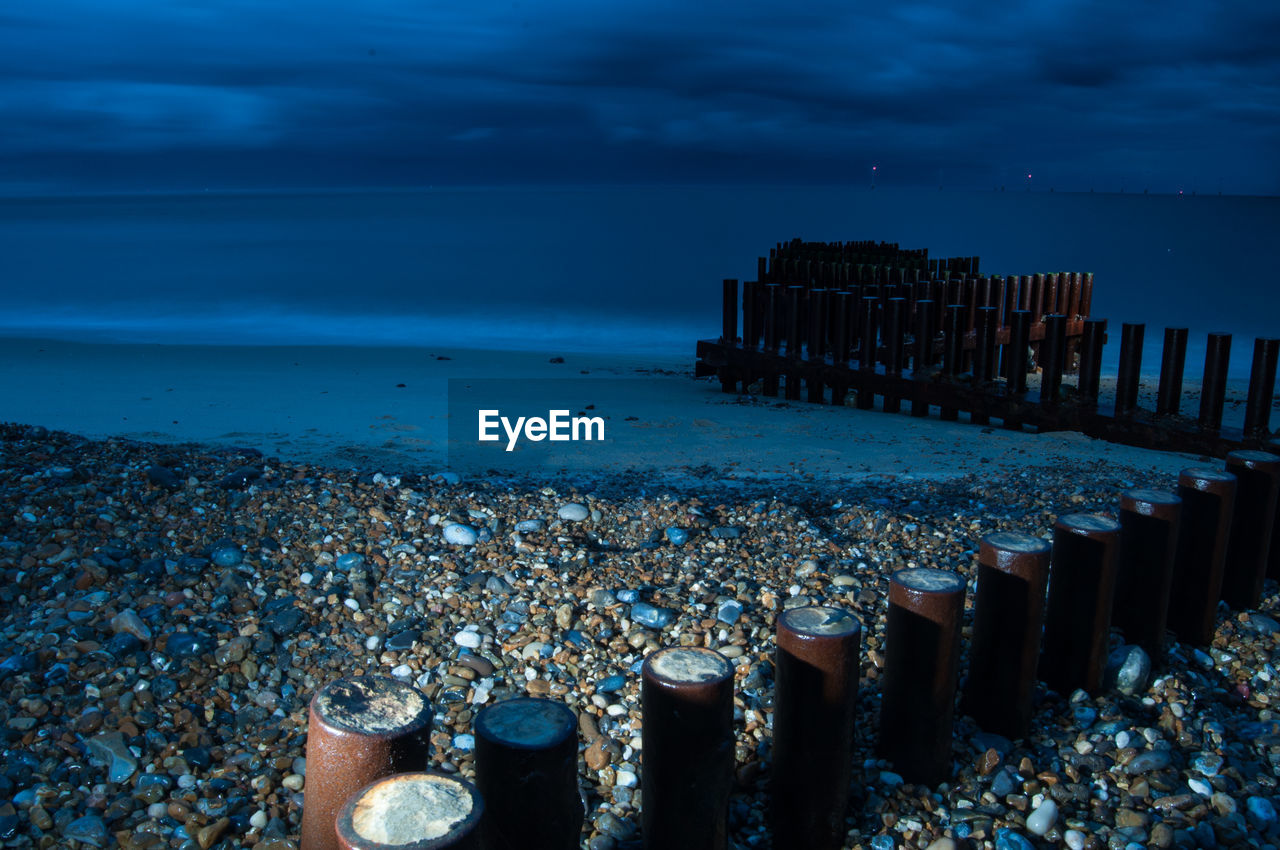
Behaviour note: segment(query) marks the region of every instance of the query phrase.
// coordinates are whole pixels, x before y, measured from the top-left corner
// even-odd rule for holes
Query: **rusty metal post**
[[[1270,415],[1274,393],[1277,370],[1277,362],[1280,357],[1280,339],[1271,338],[1265,339],[1259,338],[1255,340],[1243,429],[1244,435],[1247,439],[1256,439],[1265,436],[1268,432]]]
[[[978,309],[978,319],[976,325],[976,332],[973,378],[976,383],[987,384],[994,380],[996,363],[998,355],[996,331],[997,333],[998,309],[993,307],[983,307]]]
[[[756,349],[760,343],[759,324],[757,318],[757,294],[760,284],[755,281],[744,281],[742,288],[742,309],[743,315],[742,344],[745,349]]]
[[[1093,272],[1083,272],[1081,278],[1080,314],[1086,318],[1091,315],[1091,309],[1093,289]]]
[[[734,279],[724,279],[722,283],[723,287],[722,312],[723,323],[721,341],[729,345],[734,344],[737,339],[738,299],[738,281]]]
[[[800,369],[799,361],[803,344],[803,317],[805,288],[799,285],[792,285],[787,288],[786,356],[787,361],[784,378],[784,397],[788,400],[799,400],[801,388]]]
[[[803,341],[803,317],[805,288],[798,285],[792,285],[787,288],[786,352],[788,357],[794,360],[800,358]]]
[[[969,669],[960,710],[973,718],[982,729],[1013,739],[1024,738],[1029,730],[1040,645],[1051,550],[1048,540],[1019,532],[995,532],[980,540]]]
[[[827,316],[827,289],[811,289],[807,295],[808,326],[806,353],[807,359],[819,367],[825,365]],[[818,368],[810,367],[806,374],[805,381],[808,399],[812,403],[823,403],[825,395],[825,387]]]
[[[965,331],[964,306],[960,304],[950,304],[945,309],[943,336],[943,374],[953,379],[961,373],[963,359]],[[940,418],[944,421],[958,421],[958,408],[943,406],[940,411]]]
[[[1214,635],[1217,605],[1221,595],[1223,571],[1237,484],[1235,476],[1223,470],[1199,467],[1182,470],[1179,476],[1178,493],[1184,504],[1169,607],[1168,626],[1181,641],[1198,646],[1209,646]]]
[[[1221,427],[1232,336],[1226,333],[1209,333],[1201,395],[1199,426],[1206,431],[1217,432]]]
[[[852,293],[841,291],[835,293],[834,314],[833,363],[837,366],[844,366],[848,364],[850,349],[849,318],[850,304],[854,303]]]
[[[1159,415],[1171,415],[1179,413],[1188,333],[1188,328],[1165,328],[1156,412]]]
[[[729,661],[714,650],[697,647],[673,647],[652,652],[642,664],[642,831],[645,850],[684,848],[691,850],[726,850],[728,806],[733,781],[734,741],[732,730],[733,668]]]
[[[308,767],[306,800],[301,823],[301,841],[306,850],[335,850],[339,846],[334,819],[349,796],[355,791],[375,780],[394,774],[426,769],[429,759],[429,742],[433,710],[424,696],[412,686],[383,675],[340,678],[323,686],[310,701],[306,751]]]
[[[1106,661],[1108,632],[1115,589],[1120,526],[1116,520],[1096,514],[1068,514],[1058,518],[1054,526],[1052,562],[1042,652],[1039,667],[1040,678],[1051,688],[1065,696],[1079,688],[1091,693],[1098,692]]]
[[[1116,590],[1112,622],[1124,635],[1126,641],[1144,648],[1155,666],[1161,666],[1164,656],[1164,644],[1169,602],[1180,524],[1182,500],[1174,493],[1146,488],[1134,488],[1124,492],[1121,496],[1119,518],[1121,528]]]
[[[809,323],[808,334],[807,357],[811,360],[819,360],[824,359],[827,351],[827,344],[826,333],[828,320],[827,307],[827,300],[828,291],[824,289],[811,289],[808,294],[808,317]]]
[[[965,586],[965,578],[953,572],[930,568],[913,568],[896,571],[890,578],[888,615],[885,636],[883,690],[879,729],[879,749],[906,781],[933,786],[951,777],[951,751]]]
[[[425,772],[396,774],[376,780],[353,793],[339,811],[334,826],[339,850],[387,850],[392,847],[398,850],[477,850],[481,847],[479,826],[485,812],[485,802],[474,786],[459,776]],[[302,847],[312,850],[304,838]]]
[[[916,321],[917,325],[915,340],[912,377],[918,381],[926,381],[931,377],[934,358],[933,349],[937,326],[936,302],[926,298],[916,302]],[[929,403],[922,390],[917,389],[916,396],[912,401],[911,412],[912,417],[927,417],[929,412]]]
[[[1117,418],[1132,416],[1137,406],[1145,324],[1123,323],[1122,330],[1119,370],[1116,388],[1115,414]]]
[[[1223,573],[1222,598],[1230,607],[1239,610],[1257,608],[1260,603],[1270,547],[1278,545],[1273,526],[1277,509],[1277,499],[1280,492],[1280,455],[1262,451],[1236,450],[1226,456],[1226,469],[1237,478],[1237,487]]]
[[[1036,273],[1031,276],[1031,290],[1030,307],[1033,317],[1033,324],[1042,321],[1046,312],[1052,312],[1045,308],[1045,282],[1043,273]]]
[[[900,376],[904,367],[906,316],[906,299],[899,297],[888,299],[886,306],[886,334],[885,366],[886,376]],[[901,398],[897,395],[887,394],[884,399],[884,411],[892,413],[900,412]]]
[[[865,371],[875,371],[878,352],[878,340],[877,315],[879,300],[876,296],[864,296],[862,300],[861,323],[860,370]],[[859,409],[872,409],[874,405],[874,393],[870,387],[864,386],[858,390],[856,404]]]
[[[507,700],[485,707],[475,719],[475,756],[476,784],[488,810],[481,828],[487,850],[576,850],[580,843],[584,813],[577,783],[577,721],[574,712],[565,705],[551,700],[521,697]]]
[[[1045,335],[1040,347],[1041,382],[1040,401],[1043,406],[1052,406],[1057,403],[1064,368],[1066,336],[1065,331],[1065,317],[1058,314],[1044,315]]]
[[[1081,357],[1078,388],[1079,394],[1084,403],[1093,406],[1097,404],[1100,386],[1100,378],[1102,354],[1105,340],[1106,320],[1100,319],[1087,319],[1082,324]]]
[[[838,608],[811,606],[785,610],[777,619],[774,704],[772,797],[773,845],[778,850],[836,850],[843,845],[845,835],[844,816],[847,805],[853,756],[854,727],[858,690],[861,625],[857,619]]]
[[[1007,373],[1010,395],[1020,395],[1027,391],[1027,372],[1031,313],[1026,310],[1016,310],[1011,314],[1010,331],[1010,339],[1006,359],[1008,364]]]

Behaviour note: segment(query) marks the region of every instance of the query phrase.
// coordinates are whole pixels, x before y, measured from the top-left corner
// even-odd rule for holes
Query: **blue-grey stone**
[[[685,544],[689,538],[689,532],[685,529],[674,526],[666,528],[665,534],[668,541],[677,546]]]
[[[142,649],[142,645],[138,638],[129,632],[120,632],[113,635],[104,645],[104,649],[114,657],[119,658],[138,652]]]
[[[263,627],[278,637],[289,637],[298,631],[306,621],[306,616],[303,611],[291,605],[280,609],[263,618],[261,622]]]
[[[527,519],[518,522],[515,527],[516,531],[523,534],[540,532],[544,530],[546,524],[544,520],[538,519]]]
[[[1258,796],[1249,796],[1246,802],[1246,808],[1248,820],[1254,827],[1264,832],[1269,832],[1277,826],[1277,812],[1272,801],[1264,797]]]
[[[586,506],[579,503],[568,503],[559,507],[558,514],[559,518],[566,521],[584,521],[591,515]]]
[[[448,485],[455,485],[460,483],[460,477],[458,473],[447,471],[441,471],[430,476],[430,480]]]
[[[1190,767],[1206,777],[1215,777],[1221,770],[1224,763],[1222,756],[1216,753],[1208,752],[1202,752],[1192,759]]]
[[[674,613],[668,609],[660,608],[646,603],[640,602],[633,605],[630,610],[630,618],[636,623],[647,628],[660,629],[669,624],[674,618]]]
[[[1168,749],[1159,749],[1142,752],[1126,765],[1126,772],[1130,775],[1136,775],[1166,768],[1171,764],[1171,755]]]
[[[9,815],[0,815],[0,840],[8,840],[17,836],[18,827],[20,822],[17,815],[7,814]]]
[[[1034,845],[1024,836],[1012,829],[1006,828],[998,828],[995,833],[996,840],[995,844],[996,850],[1035,850]]]
[[[183,660],[196,657],[213,650],[215,646],[213,639],[206,635],[188,632],[175,632],[169,635],[166,645],[166,653],[174,660]]]
[[[1006,767],[998,771],[993,777],[991,787],[992,794],[999,798],[1003,798],[1015,792],[1018,787],[1018,783],[1016,779],[1016,775],[1012,768]]]
[[[640,594],[638,590],[630,588],[624,588],[617,591],[615,595],[618,602],[625,604],[632,604],[638,602]]]
[[[335,561],[335,569],[346,572],[359,569],[364,566],[365,560],[363,555],[359,553],[350,552],[339,555]]]
[[[485,589],[492,593],[500,595],[506,595],[510,594],[513,588],[505,579],[499,576],[490,576],[485,583]]]
[[[600,680],[596,687],[596,692],[607,693],[611,693],[619,691],[625,686],[625,677],[618,675],[613,675]]]
[[[238,566],[243,560],[243,553],[238,546],[222,546],[214,550],[211,557],[212,562],[217,566],[226,568]]]
[[[1192,830],[1192,835],[1198,847],[1208,850],[1212,850],[1218,846],[1215,832],[1212,825],[1208,819],[1199,822]]]
[[[590,603],[596,607],[602,609],[614,604],[618,601],[617,597],[610,591],[600,588],[596,588],[591,591],[589,597]]]
[[[717,526],[712,529],[710,533],[713,538],[722,539],[736,539],[740,537],[740,531],[737,527],[727,526]]]
[[[1268,636],[1280,632],[1280,624],[1274,619],[1264,614],[1256,612],[1250,612],[1246,621],[1244,627],[1257,634],[1264,636]]]
[[[1108,659],[1105,677],[1107,686],[1129,696],[1135,696],[1146,691],[1152,672],[1151,660],[1146,651],[1139,646],[1133,645],[1122,645],[1112,652]]]
[[[1011,751],[1013,746],[1011,741],[1007,737],[997,734],[979,730],[973,735],[971,740],[973,748],[980,753],[984,753],[989,749],[993,749],[1003,757],[1008,755]]]
[[[95,815],[86,815],[75,820],[68,824],[63,832],[63,837],[68,839],[90,844],[96,847],[106,847],[110,838],[107,828],[102,818]]]
[[[894,850],[896,845],[894,840],[890,835],[881,834],[873,837],[870,842],[870,845],[873,850]]]
[[[1083,705],[1078,705],[1073,708],[1073,716],[1076,727],[1090,727],[1097,719],[1098,715],[1098,711],[1091,706]]]
[[[218,486],[224,489],[245,489],[251,482],[261,478],[262,472],[260,468],[252,466],[242,466],[229,473],[218,482]]]
[[[618,840],[627,840],[635,831],[635,825],[618,817],[612,813],[606,811],[596,816],[593,823],[598,831]]]
[[[445,542],[455,545],[469,546],[476,544],[478,537],[476,530],[470,526],[462,524],[453,524],[445,527],[442,533]]]
[[[0,681],[10,675],[33,672],[38,669],[39,664],[37,655],[33,653],[17,653],[7,657],[0,665]]]
[[[724,600],[717,606],[717,619],[721,622],[731,625],[735,624],[742,614],[743,608],[741,604],[736,600]]]

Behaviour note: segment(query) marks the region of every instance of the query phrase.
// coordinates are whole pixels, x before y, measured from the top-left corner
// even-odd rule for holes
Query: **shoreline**
[[[1200,458],[1113,445],[1071,432],[1036,434],[869,411],[722,393],[713,379],[692,379],[693,358],[449,349],[138,346],[0,339],[0,393],[8,400],[1,418],[96,438],[120,437],[171,446],[193,444],[216,450],[253,447],[267,457],[389,474],[421,474],[453,469],[467,477],[494,475],[517,481],[660,477],[700,485],[719,476],[737,482],[798,482],[834,486],[875,478],[952,478],[970,474],[1012,473],[1046,463],[1093,463],[1133,469],[1145,476],[1171,477]],[[466,410],[467,392],[490,392],[521,414],[554,406],[603,419],[609,438],[601,443],[561,443],[552,454],[523,450],[472,455],[460,450],[478,446],[460,415],[450,433],[450,381],[458,410]],[[1236,410],[1247,386],[1234,381],[1229,388],[1228,418]]]

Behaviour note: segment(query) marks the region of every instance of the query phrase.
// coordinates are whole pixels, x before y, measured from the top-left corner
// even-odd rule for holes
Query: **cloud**
[[[776,177],[820,181],[837,169],[858,174],[873,161],[884,162],[883,179],[932,183],[940,169],[983,186],[1028,166],[1082,189],[1089,180],[1123,181],[1156,162],[1163,183],[1212,174],[1245,191],[1280,191],[1280,169],[1273,154],[1280,117],[1280,58],[1269,40],[1280,28],[1280,7],[1237,0],[1110,3],[1074,0],[1013,4],[974,0],[946,5],[813,2],[786,9],[752,0],[704,3],[554,0],[428,5],[405,0],[265,2],[59,0],[9,11],[0,22],[0,106],[8,131],[0,140],[0,178],[48,180],[87,161],[136,153],[235,153],[247,174],[267,171],[288,182],[323,181],[327,176],[304,173],[318,162],[347,162],[350,179],[394,183],[432,170],[470,183],[496,178],[538,181]]]

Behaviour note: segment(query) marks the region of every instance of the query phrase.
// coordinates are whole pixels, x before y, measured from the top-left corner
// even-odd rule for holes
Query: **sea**
[[[692,363],[695,340],[718,336],[722,278],[754,279],[757,259],[782,240],[884,240],[942,257],[978,255],[984,274],[1090,271],[1095,275],[1094,316],[1108,319],[1107,362],[1117,360],[1121,322],[1146,323],[1143,372],[1157,373],[1164,327],[1189,327],[1188,377],[1198,374],[1208,331],[1233,333],[1231,374],[1247,376],[1255,337],[1280,337],[1280,289],[1275,266],[1280,200],[1271,197],[907,189],[876,187],[600,186],[110,195],[0,198],[0,335],[100,341],[245,345],[395,345],[687,355]]]

